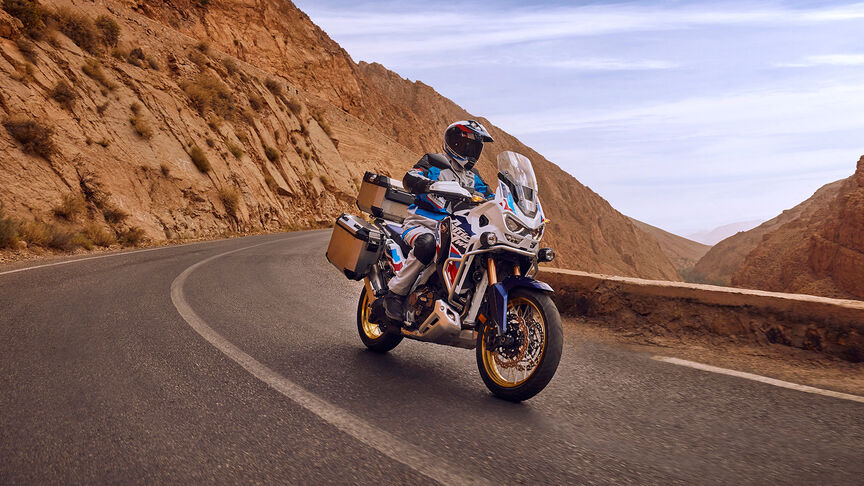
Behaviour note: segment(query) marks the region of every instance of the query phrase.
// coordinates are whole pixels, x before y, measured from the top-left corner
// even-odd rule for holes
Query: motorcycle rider
[[[408,209],[409,215],[403,222],[401,238],[412,248],[403,266],[389,282],[389,291],[384,297],[384,309],[389,318],[400,322],[404,321],[404,300],[423,268],[434,260],[437,248],[436,238],[438,223],[447,216],[448,203],[445,198],[428,193],[430,186],[437,181],[454,181],[470,192],[477,193],[487,198],[495,196],[474,168],[482,152],[483,144],[494,141],[486,129],[477,121],[469,120],[453,123],[444,131],[443,154],[431,153],[424,155],[403,178],[403,187],[415,195],[415,201]]]

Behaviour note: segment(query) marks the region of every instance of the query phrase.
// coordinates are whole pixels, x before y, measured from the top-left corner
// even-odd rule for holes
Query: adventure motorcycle
[[[530,161],[520,153],[504,152],[498,156],[498,186],[493,199],[471,194],[454,181],[434,182],[428,192],[448,200],[449,215],[438,224],[438,253],[418,277],[406,299],[406,322],[394,322],[385,315],[381,298],[387,291],[387,282],[401,266],[411,248],[401,238],[401,223],[414,196],[401,190],[401,184],[387,177],[366,172],[357,202],[359,208],[375,216],[373,225],[355,216],[344,214],[337,220],[327,253],[328,260],[351,279],[365,281],[357,309],[357,325],[361,340],[371,350],[383,353],[393,349],[405,338],[476,350],[477,365],[484,383],[498,397],[512,401],[520,401],[533,397],[547,385],[557,369],[562,351],[563,335],[559,312],[550,297],[552,287],[534,279],[540,263],[554,259],[553,250],[538,247],[547,222],[538,199],[536,178]]]

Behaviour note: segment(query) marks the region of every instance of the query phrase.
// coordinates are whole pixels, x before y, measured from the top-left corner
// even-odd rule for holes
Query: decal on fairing
[[[451,243],[449,255],[450,258],[461,258],[469,245],[472,234],[470,224],[465,217],[455,216],[451,221],[450,229],[451,235]],[[447,264],[445,270],[445,274],[452,285],[454,281],[458,273],[461,263],[452,261]]]

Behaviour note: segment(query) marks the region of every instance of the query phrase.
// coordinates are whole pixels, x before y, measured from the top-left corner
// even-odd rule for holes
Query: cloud
[[[774,67],[782,67],[797,68],[823,66],[864,66],[864,54],[833,54],[829,55],[817,55],[804,57],[801,61],[789,63],[776,63]]]

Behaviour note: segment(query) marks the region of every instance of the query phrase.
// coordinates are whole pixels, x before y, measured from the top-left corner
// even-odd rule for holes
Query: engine
[[[426,285],[419,287],[408,296],[406,309],[408,320],[419,324],[423,322],[427,319],[434,309],[435,297],[435,293],[433,287]]]

